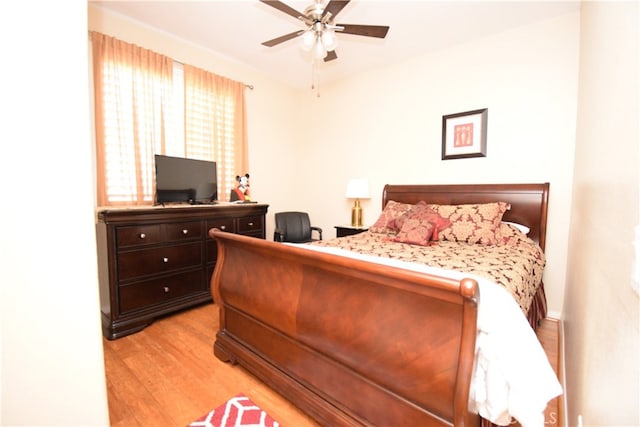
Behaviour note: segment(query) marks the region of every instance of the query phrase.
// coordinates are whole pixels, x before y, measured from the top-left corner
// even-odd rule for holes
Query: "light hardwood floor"
[[[110,420],[112,426],[132,427],[137,426],[184,426],[237,394],[242,393],[267,412],[282,425],[288,427],[311,427],[319,425],[242,368],[221,362],[213,356],[212,346],[218,326],[218,312],[216,304],[207,304],[159,320],[140,332],[112,341],[104,339],[104,349]],[[547,319],[538,330],[538,335],[556,372],[558,367],[558,323]],[[553,422],[561,419],[559,399],[554,399],[546,410],[547,426],[560,425]]]
[[[563,358],[561,354],[561,343],[559,322],[554,319],[545,319],[537,329],[537,335],[547,356],[552,367],[562,382],[560,374],[562,368],[561,363]],[[561,427],[564,425],[563,402],[563,396],[561,395],[548,403],[545,413],[545,426],[552,426]]]

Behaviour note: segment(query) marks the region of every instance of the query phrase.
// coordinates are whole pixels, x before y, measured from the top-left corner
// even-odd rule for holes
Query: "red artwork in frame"
[[[488,112],[487,108],[448,115],[443,116],[442,131],[442,160],[478,157],[486,157],[486,151],[487,121]]]
[[[463,124],[454,126],[454,147],[468,147],[473,145],[473,123]]]

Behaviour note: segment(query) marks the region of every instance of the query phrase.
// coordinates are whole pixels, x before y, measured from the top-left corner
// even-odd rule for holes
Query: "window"
[[[195,67],[178,63],[167,57],[99,33],[91,32],[95,93],[98,206],[129,205],[143,205],[152,203],[154,198],[154,154],[163,154],[218,162],[218,194],[223,199],[233,187],[237,171],[247,170],[244,93],[244,85]]]

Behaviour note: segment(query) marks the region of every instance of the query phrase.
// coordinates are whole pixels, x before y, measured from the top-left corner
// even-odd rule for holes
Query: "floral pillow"
[[[409,218],[405,220],[401,229],[395,238],[391,239],[392,241],[397,242],[419,245],[424,246],[428,246],[432,238],[435,227],[433,223],[423,219],[415,218]]]
[[[429,206],[421,202],[409,212],[402,217],[402,226],[396,238],[391,240],[398,242],[427,246],[430,241],[435,241],[439,240],[438,231],[439,230],[450,226],[450,221],[432,210]]]
[[[524,231],[523,226],[519,226],[519,224],[510,223],[506,222],[502,222],[499,230],[500,234],[499,245],[515,245],[524,240],[529,240]],[[528,227],[525,228],[528,230]]]
[[[426,202],[419,202],[417,205],[407,216],[418,218],[431,222],[435,227],[431,241],[439,241],[439,230],[445,229],[451,225],[451,221],[449,219],[442,216],[437,212],[432,209],[430,205],[426,204]]]
[[[515,228],[525,235],[528,235],[530,231],[530,227],[527,226],[519,223],[511,222],[507,222],[503,221],[501,227],[501,231],[506,229],[502,225],[506,225],[511,226]]]
[[[500,226],[504,212],[510,208],[510,204],[503,202],[494,202],[496,203],[476,204],[448,205],[427,205],[434,211],[444,218],[449,220],[451,224],[447,227],[439,230],[439,238],[442,240],[465,242],[475,244],[494,245],[501,242]]]
[[[390,199],[387,203],[381,214],[377,220],[368,230],[375,233],[397,234],[402,225],[395,222],[413,209],[415,205],[397,202]]]

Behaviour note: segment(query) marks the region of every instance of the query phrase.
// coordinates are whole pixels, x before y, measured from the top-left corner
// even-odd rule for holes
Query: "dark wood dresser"
[[[161,316],[211,300],[210,281],[217,257],[217,246],[207,233],[211,228],[265,239],[265,216],[269,205],[261,204],[226,205],[161,207],[99,210],[98,214],[97,235],[99,276],[103,335],[110,340],[139,331]]]

